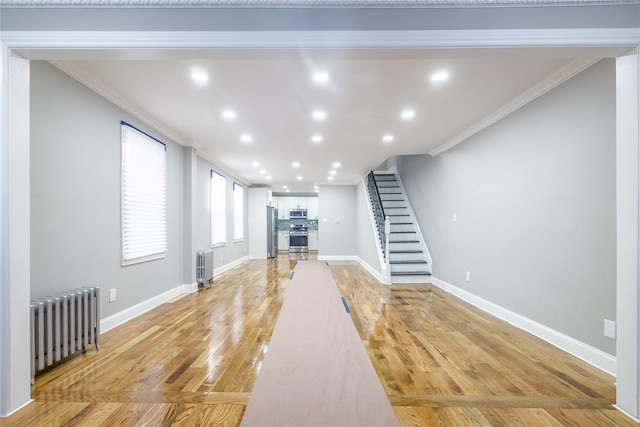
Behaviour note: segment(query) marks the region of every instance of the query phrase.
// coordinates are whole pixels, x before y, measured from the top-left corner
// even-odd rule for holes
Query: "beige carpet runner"
[[[296,266],[262,366],[249,400],[241,425],[246,427],[253,426],[324,426],[398,426],[398,422],[349,314],[349,308],[340,295],[336,284],[327,265],[319,261],[299,261]]]

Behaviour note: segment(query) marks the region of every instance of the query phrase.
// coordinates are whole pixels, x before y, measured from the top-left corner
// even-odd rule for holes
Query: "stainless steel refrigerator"
[[[277,208],[268,206],[267,209],[267,258],[276,258],[278,251],[278,212]]]

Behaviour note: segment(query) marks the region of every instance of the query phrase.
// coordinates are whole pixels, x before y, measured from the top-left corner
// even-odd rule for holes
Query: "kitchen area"
[[[301,252],[318,251],[318,197],[312,196],[291,196],[273,195],[272,200],[272,206],[277,208],[278,216],[277,222],[278,236],[278,251],[293,252],[291,253]]]

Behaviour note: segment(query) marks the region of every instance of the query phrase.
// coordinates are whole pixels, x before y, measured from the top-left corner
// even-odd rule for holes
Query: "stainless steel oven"
[[[307,227],[291,227],[289,233],[289,252],[308,252],[308,231]]]

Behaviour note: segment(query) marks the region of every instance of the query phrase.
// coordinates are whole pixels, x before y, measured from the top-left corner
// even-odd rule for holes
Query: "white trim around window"
[[[234,213],[234,241],[237,242],[244,240],[244,187],[234,181],[233,186]]]
[[[226,177],[211,169],[210,196],[211,228],[211,247],[226,245]]]
[[[143,132],[122,120],[121,125],[121,142],[122,148],[121,159],[122,165],[121,198],[122,266],[166,257],[167,249],[167,209],[166,186],[166,145],[160,141]]]

